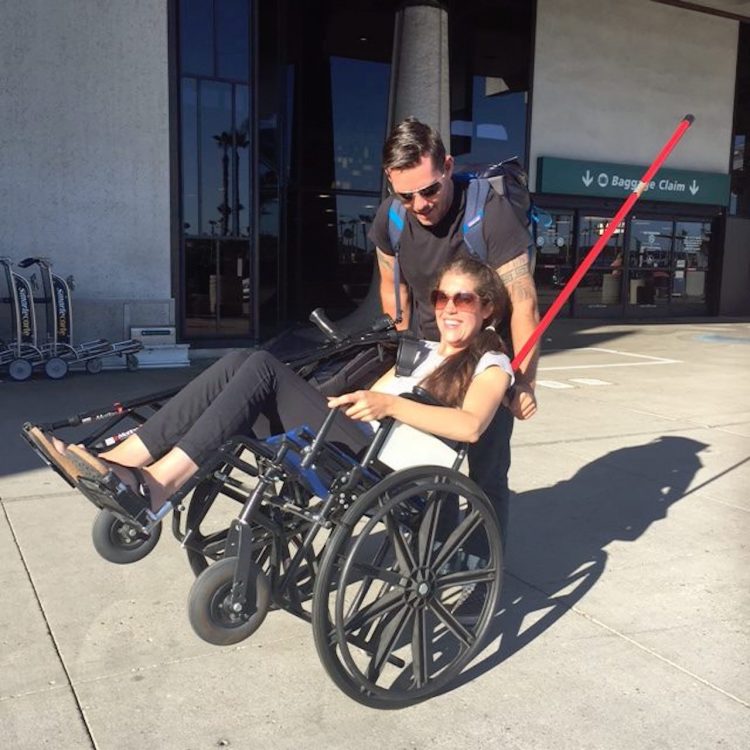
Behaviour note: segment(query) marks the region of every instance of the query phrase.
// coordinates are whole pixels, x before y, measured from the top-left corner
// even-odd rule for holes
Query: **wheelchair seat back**
[[[463,460],[466,449],[454,441],[448,441],[417,429],[394,419],[392,425],[383,427],[388,433],[377,455],[378,460],[394,471],[424,465],[435,465],[457,470]]]

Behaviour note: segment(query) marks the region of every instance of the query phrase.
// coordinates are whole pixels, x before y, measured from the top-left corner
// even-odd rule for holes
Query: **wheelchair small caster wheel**
[[[236,558],[230,557],[219,561],[211,565],[197,577],[190,591],[188,602],[188,612],[190,623],[197,635],[206,641],[215,645],[229,645],[237,643],[249,637],[262,623],[270,607],[270,586],[268,578],[256,563],[251,563],[247,574],[248,602],[253,602],[250,612],[244,611],[241,605],[231,605],[231,593],[234,581]]]
[[[31,364],[27,360],[18,358],[10,362],[9,367],[9,375],[12,380],[19,382],[27,380],[31,377],[33,369]]]
[[[94,359],[86,361],[85,366],[86,371],[90,374],[97,374],[101,372],[103,368],[103,363],[101,359]]]
[[[131,372],[133,372],[139,369],[139,362],[137,356],[132,354],[128,354],[125,359],[126,363],[126,369]]]
[[[67,363],[59,357],[52,357],[45,363],[44,368],[46,376],[53,380],[58,380],[64,378],[68,373],[69,368]]]
[[[108,510],[102,509],[98,513],[92,529],[92,539],[94,547],[103,558],[115,564],[130,564],[142,559],[148,555],[156,545],[160,538],[162,527],[160,523],[152,529],[150,535],[146,536],[136,526],[118,518]]]

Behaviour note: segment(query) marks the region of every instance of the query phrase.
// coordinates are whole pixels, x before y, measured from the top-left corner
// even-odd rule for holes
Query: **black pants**
[[[503,547],[506,541],[509,518],[510,493],[508,483],[508,474],[511,460],[510,441],[514,424],[514,417],[508,408],[501,405],[490,424],[477,442],[469,446],[469,475],[487,494],[498,516],[500,522]]]
[[[137,434],[153,458],[157,459],[175,447],[179,447],[198,465],[229,438],[236,435],[252,435],[261,438],[304,425],[317,432],[328,413],[327,400],[316,389],[267,351],[244,351],[231,352],[215,363],[192,381],[141,426]],[[339,412],[328,439],[346,446],[357,453],[371,443],[369,425],[351,420]]]

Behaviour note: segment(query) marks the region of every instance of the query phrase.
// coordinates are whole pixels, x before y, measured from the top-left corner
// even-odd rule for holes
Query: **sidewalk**
[[[187,595],[193,579],[184,554],[167,529],[152,555],[132,566],[115,566],[98,557],[89,540],[94,508],[41,463],[17,435],[23,421],[49,421],[88,408],[181,384],[196,371],[172,370],[71,375],[63,381],[0,382],[0,598],[0,737],[3,748],[73,750],[265,748],[385,748],[630,749],[746,748],[750,735],[750,400],[750,322],[709,320],[680,324],[602,324],[559,320],[548,333],[539,378],[540,413],[531,422],[516,424],[511,485],[514,489],[504,592],[491,643],[450,692],[403,711],[378,712],[350,701],[332,684],[317,658],[309,625],[283,612],[271,612],[260,631],[239,646],[216,648],[195,637],[186,618]]]

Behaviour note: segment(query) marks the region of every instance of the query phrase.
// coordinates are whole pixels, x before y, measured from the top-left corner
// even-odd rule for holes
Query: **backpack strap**
[[[419,365],[426,359],[430,352],[428,348],[424,346],[421,340],[407,336],[400,336],[396,357],[395,371],[397,376],[410,376],[416,368]]]
[[[402,313],[400,293],[400,268],[399,264],[400,244],[400,238],[405,225],[406,215],[406,209],[403,203],[394,198],[391,202],[388,212],[388,230],[391,247],[394,253],[394,284],[396,323],[402,322]]]
[[[462,229],[464,241],[471,253],[483,261],[487,260],[487,249],[482,230],[482,221],[486,202],[491,185],[489,180],[484,178],[478,178],[470,181],[467,188],[466,205]]]

